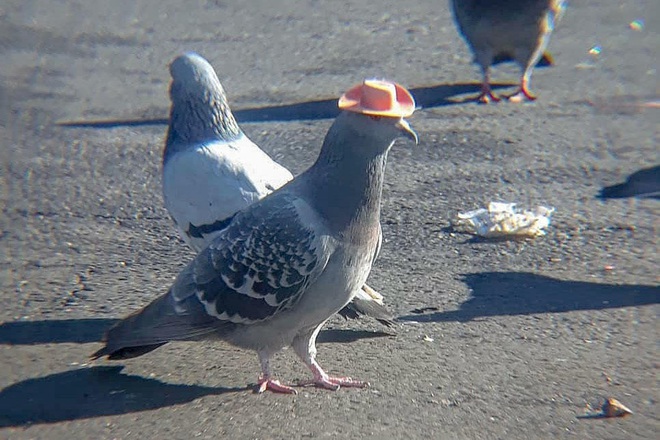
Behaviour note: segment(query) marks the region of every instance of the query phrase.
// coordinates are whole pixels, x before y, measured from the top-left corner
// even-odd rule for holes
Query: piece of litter
[[[555,209],[551,207],[538,206],[534,211],[515,209],[516,203],[490,202],[487,209],[482,208],[464,213],[459,213],[457,224],[467,226],[469,231],[484,237],[500,237],[511,236],[534,237],[545,235],[543,229],[549,226],[551,217]]]
[[[613,398],[608,398],[603,405],[602,408],[603,415],[606,417],[624,417],[630,414],[633,414],[633,412],[619,401]]]
[[[435,340],[427,335],[425,335],[423,339],[426,342],[432,342]]]

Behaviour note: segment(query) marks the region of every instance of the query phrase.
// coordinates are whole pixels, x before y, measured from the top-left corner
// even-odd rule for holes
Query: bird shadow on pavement
[[[412,314],[399,317],[402,321],[433,322],[458,321],[463,322],[479,318],[493,316],[521,315],[568,312],[578,310],[595,310],[656,304],[660,302],[660,287],[645,285],[620,285],[555,279],[550,277],[524,272],[486,272],[461,275],[472,292],[472,297],[462,304],[458,310],[442,312]],[[422,312],[429,311],[426,307]]]
[[[44,320],[36,321],[21,321],[7,322],[0,324],[0,345],[28,345],[58,343],[88,343],[101,342],[104,333],[119,320],[106,318],[85,318],[81,319]],[[320,332],[317,341],[321,343],[348,343],[363,339],[391,336],[394,334],[380,331],[374,331],[343,329],[327,329]]]
[[[276,122],[314,120],[335,118],[339,113],[336,98],[323,100],[316,100],[290,104],[234,110],[234,115],[239,123]],[[418,107],[425,108],[438,107],[468,103],[473,103],[474,99],[454,99],[457,95],[470,94],[478,94],[481,89],[481,83],[466,83],[444,84],[426,87],[413,88],[411,91]],[[59,121],[57,125],[66,127],[79,128],[106,128],[151,126],[168,124],[168,118],[141,118],[137,119],[85,120]],[[515,83],[490,84],[493,89],[515,86]]]
[[[660,199],[660,164],[652,167],[641,169],[631,174],[624,183],[603,187],[597,197],[603,200],[610,199],[615,199],[635,197]]]
[[[5,322],[0,325],[0,344],[9,345],[27,345],[47,343],[85,343],[100,342],[105,332],[119,320],[106,318],[84,318],[82,319],[44,320],[34,321],[23,321]]]
[[[384,337],[392,337],[396,334],[380,331],[354,330],[350,329],[327,329],[320,332],[317,338],[317,343],[349,343],[364,339],[368,339]]]
[[[229,388],[165,383],[158,380],[120,373],[124,366],[97,366],[63,372],[26,380],[9,386],[0,391],[0,428],[66,421],[138,412],[187,403],[201,397],[249,390],[246,388]]]

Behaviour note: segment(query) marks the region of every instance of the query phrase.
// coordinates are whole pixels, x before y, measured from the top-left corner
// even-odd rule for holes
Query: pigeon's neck
[[[219,140],[224,141],[233,141],[243,134],[230,109],[224,94],[216,91],[200,94],[196,94],[188,99],[173,98],[172,103],[169,126],[163,159],[164,163],[175,153],[197,144]]]
[[[339,233],[350,230],[355,231],[371,227],[379,223],[381,198],[388,148],[375,155],[369,155],[357,148],[345,148],[338,151],[334,149],[326,149],[325,144],[318,159],[309,172],[309,186],[311,199],[316,201],[316,207],[329,222],[330,227]]]

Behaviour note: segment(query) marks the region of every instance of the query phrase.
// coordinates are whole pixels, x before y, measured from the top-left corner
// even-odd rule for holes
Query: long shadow
[[[566,312],[577,310],[596,310],[655,304],[660,303],[660,287],[644,285],[619,285],[574,281],[566,281],[526,272],[486,272],[463,275],[463,281],[468,284],[473,294],[471,298],[462,304],[459,310],[424,314],[413,314],[400,317],[400,320],[424,322],[467,321],[482,317]]]
[[[74,319],[6,322],[0,324],[0,344],[11,345],[27,345],[47,343],[85,343],[100,342],[104,334],[119,319],[95,318],[88,319]]]
[[[74,319],[7,322],[0,324],[0,345],[29,345],[53,343],[87,343],[100,342],[106,330],[116,323],[119,319],[97,318]],[[370,331],[346,329],[330,329],[321,331],[317,341],[321,343],[348,343],[363,339],[392,336],[394,334],[378,331]]]
[[[634,197],[660,199],[660,164],[652,167],[642,169],[630,175],[625,182],[620,184],[609,186],[602,188],[597,197],[601,199],[614,199]]]
[[[205,396],[244,391],[249,388],[231,388],[168,384],[157,380],[136,376],[121,374],[122,366],[100,366],[88,368],[83,368],[24,381],[8,386],[0,391],[0,427],[22,426],[38,423],[52,423],[104,416],[115,415],[144,411],[186,403]]]
[[[337,99],[327,99],[275,106],[243,109],[234,111],[234,115],[239,123],[270,122],[297,121],[327,119],[335,118],[339,113],[337,106]],[[481,87],[480,83],[458,83],[454,84],[443,84],[435,86],[410,89],[419,108],[429,108],[460,104],[474,101],[465,100],[459,101],[452,99],[458,95],[466,94],[479,93]],[[144,119],[122,119],[79,121],[61,121],[56,124],[67,127],[84,128],[112,128],[129,126],[133,127],[163,125],[168,125],[168,118],[146,118]],[[515,86],[515,83],[492,84],[493,89]]]
[[[364,339],[370,339],[384,337],[391,337],[396,335],[393,333],[378,331],[354,330],[350,329],[330,329],[326,330],[322,330],[317,337],[317,343],[349,343]]]

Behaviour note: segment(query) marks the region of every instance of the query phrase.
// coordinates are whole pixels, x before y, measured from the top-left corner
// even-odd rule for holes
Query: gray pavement
[[[282,438],[595,439],[658,438],[658,305],[659,301],[658,199],[597,199],[600,188],[625,181],[633,172],[659,163],[658,62],[660,3],[656,1],[575,0],[549,44],[557,66],[535,70],[531,88],[540,98],[535,104],[483,106],[459,101],[477,94],[479,74],[455,28],[445,1],[256,1],[233,2],[5,0],[0,11],[0,439]],[[423,107],[410,120],[420,136],[420,146],[401,143],[391,150],[384,193],[382,253],[369,279],[401,322],[390,335],[376,322],[331,320],[320,336],[319,361],[327,370],[371,381],[370,389],[329,391],[305,388],[297,397],[250,392],[259,370],[256,355],[220,343],[171,344],[134,361],[86,363],[107,326],[162,293],[192,254],[178,238],[162,203],[159,171],[165,126],[156,124],[74,128],[58,126],[56,122],[104,119],[142,120],[167,117],[168,62],[185,49],[204,55],[216,69],[249,136],[295,173],[312,163],[334,112],[331,100],[365,77],[385,77],[409,86]],[[557,208],[547,236],[530,241],[486,241],[453,231],[449,222],[457,213],[486,205],[491,199]],[[632,417],[610,420],[587,417],[610,395],[634,410]],[[276,357],[274,367],[285,382],[309,375],[289,350]],[[518,72],[504,65],[493,74],[497,83],[512,84]],[[628,27],[634,19],[645,19],[641,32]],[[597,45],[600,55],[588,54]]]

